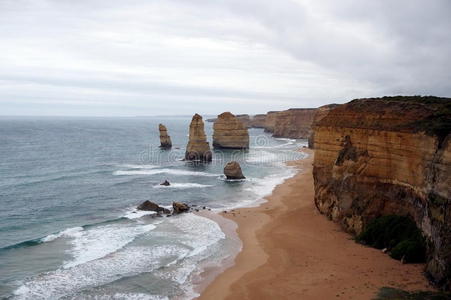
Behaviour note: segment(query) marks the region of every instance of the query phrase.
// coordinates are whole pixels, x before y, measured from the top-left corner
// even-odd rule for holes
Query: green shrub
[[[405,262],[423,262],[425,259],[425,242],[421,233],[414,222],[409,217],[403,216],[390,215],[377,218],[368,224],[363,232],[355,238],[356,240],[361,243],[380,249],[386,248],[390,251],[393,258],[398,259],[404,258]]]

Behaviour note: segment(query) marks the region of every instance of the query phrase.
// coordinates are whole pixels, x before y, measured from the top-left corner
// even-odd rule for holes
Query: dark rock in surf
[[[167,180],[163,181],[165,182],[160,183],[160,185],[165,186],[170,186],[170,182]]]
[[[186,203],[177,202],[173,202],[173,210],[174,214],[178,214],[180,213],[187,212],[191,209],[190,208]]]
[[[149,211],[154,211],[158,213],[170,214],[170,210],[160,206],[148,200],[146,200],[137,207],[138,210]]]

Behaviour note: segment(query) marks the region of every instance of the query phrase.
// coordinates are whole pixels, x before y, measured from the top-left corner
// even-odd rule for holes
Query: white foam
[[[130,247],[123,251],[119,251],[99,259],[67,269],[63,268],[53,271],[39,274],[26,282],[14,292],[17,299],[55,299],[74,294],[88,288],[104,285],[123,277],[136,275],[145,272],[149,272],[162,266],[161,257],[174,257],[188,250],[176,245],[166,245],[168,246],[144,247]]]
[[[148,175],[163,174],[168,174],[182,176],[200,176],[215,177],[219,175],[220,174],[215,174],[203,172],[198,172],[185,170],[175,169],[152,169],[150,170],[143,170],[121,171],[121,170],[113,172],[113,175],[119,176],[130,175]]]
[[[210,246],[216,243],[225,238],[225,235],[222,231],[217,223],[207,218],[203,217],[193,214],[187,214],[180,218],[172,218],[170,222],[186,235],[187,239],[184,238],[180,241],[184,244],[187,245],[193,249],[188,255],[188,257],[194,256],[199,254],[203,252]]]
[[[125,300],[123,299],[132,300],[169,300],[169,298],[165,296],[153,295],[146,294],[140,293],[116,293],[113,295],[99,295],[95,296],[94,300]]]
[[[131,169],[151,169],[159,167],[155,165],[142,164],[144,165],[130,164],[123,164],[118,166]]]
[[[138,219],[144,216],[149,215],[153,215],[158,214],[154,211],[148,211],[138,210],[135,208],[133,208],[126,212],[124,216],[123,217],[130,219]]]
[[[28,280],[14,292],[17,299],[52,299],[76,295],[84,290],[108,284],[120,278],[132,276],[145,272],[151,272],[155,276],[171,280],[179,286],[186,294],[182,297],[191,299],[198,295],[193,289],[192,285],[188,283],[192,275],[200,272],[199,267],[200,262],[209,257],[220,245],[216,244],[225,237],[218,224],[209,219],[192,214],[184,214],[164,220],[174,227],[173,231],[164,233],[165,236],[171,235],[170,244],[154,246],[128,246],[100,258],[82,263],[69,268],[61,268],[55,271],[40,274]],[[114,298],[105,295],[106,299],[167,299],[163,297],[141,294],[124,294],[120,293]],[[97,247],[92,246],[85,248],[85,252],[89,252]],[[103,228],[103,234],[109,235],[111,233]],[[96,233],[92,238],[100,236]],[[115,228],[116,233],[121,228]],[[109,240],[114,237],[110,235]],[[212,248],[214,244],[216,248]]]
[[[134,240],[138,236],[156,228],[154,224],[140,225],[133,224],[131,225],[112,224],[91,228],[92,229],[77,232],[72,235],[73,239],[71,243],[73,247],[70,252],[74,259],[64,264],[64,268],[70,268],[94,260],[104,257],[109,254],[115,252]]]
[[[266,151],[254,151],[247,155],[246,160],[247,162],[256,163],[268,163],[278,161],[279,157],[277,154]]]
[[[198,188],[203,188],[212,187],[212,185],[207,185],[195,183],[172,183],[168,186],[158,185],[156,185],[152,188],[158,188],[156,189],[165,188],[179,189]]]
[[[65,237],[71,237],[78,232],[83,231],[83,228],[81,227],[72,227],[74,228],[69,228],[65,230],[55,234],[51,234],[41,239],[42,242],[50,242],[56,240],[56,239],[64,236]]]

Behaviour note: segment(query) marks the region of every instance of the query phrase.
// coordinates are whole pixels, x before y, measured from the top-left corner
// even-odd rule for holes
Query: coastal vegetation
[[[413,220],[406,216],[389,215],[377,218],[368,224],[363,232],[356,237],[356,240],[361,243],[371,246],[378,249],[387,249],[391,257],[395,259],[411,263],[424,262],[426,250],[425,241],[420,231]]]

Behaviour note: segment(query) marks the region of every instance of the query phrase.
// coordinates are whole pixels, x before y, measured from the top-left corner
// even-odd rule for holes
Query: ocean
[[[174,200],[198,207],[206,206],[216,213],[234,208],[259,205],[265,195],[269,195],[274,187],[295,174],[295,170],[285,165],[286,161],[303,158],[303,154],[295,150],[308,144],[305,140],[275,139],[261,129],[249,129],[251,145],[248,151],[213,151],[213,162],[204,164],[182,161],[188,139],[189,117],[83,118],[67,117],[0,117],[0,299],[191,299],[197,296],[196,283],[203,269],[221,265],[230,256],[237,244],[223,232],[218,224],[210,219],[193,213],[188,213],[170,217],[158,217],[148,212],[136,211],[136,207],[146,199],[169,208]],[[247,179],[243,181],[227,181],[222,174],[225,163],[231,160],[238,160]],[[172,150],[159,150],[158,123],[166,125],[173,144]],[[206,132],[211,146],[212,123],[205,122]],[[172,182],[168,188],[158,185],[165,180]]]

